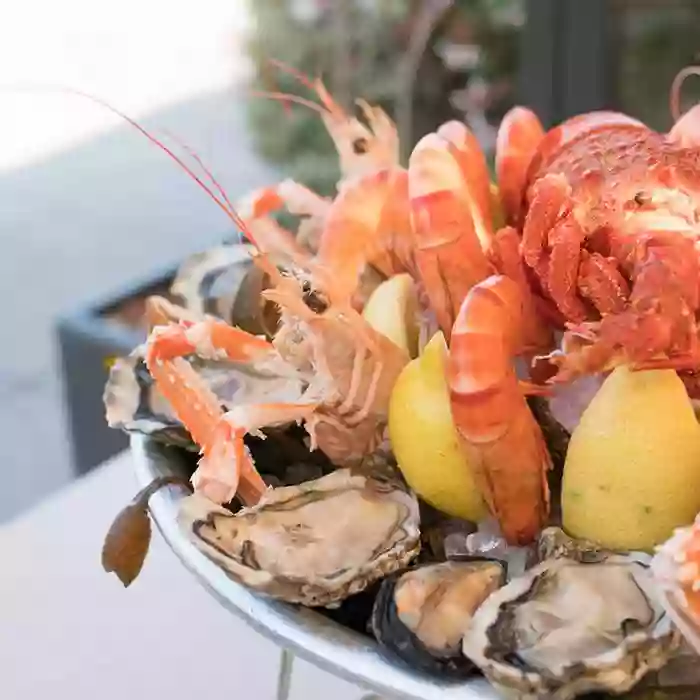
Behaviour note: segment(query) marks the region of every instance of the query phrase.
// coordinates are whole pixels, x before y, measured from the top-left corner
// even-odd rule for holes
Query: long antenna
[[[700,76],[700,66],[686,66],[677,73],[672,83],[670,94],[670,109],[672,118],[674,123],[678,121],[681,117],[680,98],[681,89],[686,79],[692,75]]]
[[[54,86],[37,86],[33,87],[12,88],[17,91],[42,92],[55,92],[71,94],[81,97],[99,105],[121,118],[137,130],[152,143],[163,151],[185,171],[208,195],[224,212],[250,242],[259,247],[254,237],[243,220],[233,207],[220,184],[216,180],[209,169],[205,166],[200,158],[189,149],[191,154],[214,184],[215,188],[221,193],[223,199],[216,195],[214,191],[196,174],[188,164],[167,146],[150,133],[134,119],[104,100],[98,97],[74,88]]]

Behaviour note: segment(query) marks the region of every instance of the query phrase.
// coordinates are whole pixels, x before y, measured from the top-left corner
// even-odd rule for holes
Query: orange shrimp
[[[529,167],[545,134],[544,130],[537,116],[529,109],[522,107],[515,107],[506,114],[498,129],[496,149],[496,173],[501,201],[507,223],[514,225],[520,224]]]
[[[412,269],[412,247],[410,214],[408,202],[408,177],[405,169],[395,168],[371,173],[356,179],[343,188],[332,204],[322,233],[316,262],[332,276],[327,285],[334,301],[339,304],[350,304],[365,267],[371,264],[387,277]]]
[[[525,400],[525,391],[537,392],[538,388],[518,382],[512,361],[522,350],[524,322],[522,298],[517,284],[509,278],[495,275],[474,286],[464,300],[453,328],[447,370],[453,419],[477,483],[492,514],[497,518],[505,538],[509,543],[523,545],[531,542],[546,523],[549,512],[549,492],[546,474],[552,463],[541,431]]]
[[[485,251],[493,237],[489,206],[483,199],[484,185],[487,195],[489,182],[481,151],[473,150],[466,127],[461,131],[462,141],[458,149],[457,129],[452,126],[449,130],[450,142],[437,133],[427,135],[420,140],[410,157],[408,175],[408,185],[413,224],[414,255],[417,270],[443,333],[449,338],[456,315],[466,295],[473,286],[496,272]],[[478,173],[483,182],[475,184],[467,181],[465,173]]]
[[[356,100],[366,124],[347,112],[334,100],[320,79],[313,80],[285,63],[275,60],[270,60],[271,64],[293,77],[302,85],[313,92],[319,102],[288,93],[269,91],[253,91],[253,95],[283,102],[297,104],[313,110],[320,115],[338,153],[341,173],[341,186],[344,181],[384,169],[398,167],[400,160],[400,154],[398,130],[393,122],[380,107],[371,105],[363,100]]]
[[[477,140],[465,125],[458,122],[449,122],[419,141],[411,156],[408,171],[410,204],[413,216],[415,266],[443,333],[449,339],[456,316],[467,293],[477,284],[493,274],[499,273],[507,275],[517,283],[523,300],[525,319],[523,348],[530,354],[550,350],[552,342],[551,334],[538,310],[520,253],[520,237],[512,227],[504,227],[494,234],[492,203],[487,165]]]

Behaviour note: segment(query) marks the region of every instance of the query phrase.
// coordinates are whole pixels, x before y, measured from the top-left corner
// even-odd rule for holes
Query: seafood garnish
[[[517,106],[506,115],[497,134],[496,189],[478,142],[468,127],[452,120],[420,140],[403,168],[395,125],[381,109],[359,102],[365,123],[340,107],[322,85],[279,63],[315,94],[313,100],[280,93],[262,95],[316,109],[336,146],[341,172],[333,197],[325,198],[290,180],[256,190],[235,207],[205,165],[203,178],[131,119],[124,117],[176,161],[229,217],[240,240],[191,257],[179,268],[169,296],[147,300],[148,339],[112,366],[104,395],[108,423],[201,453],[188,496],[181,501],[180,524],[195,546],[235,580],[274,599],[333,609],[358,592],[363,601],[362,632],[368,622],[381,648],[417,670],[462,677],[480,670],[505,696],[526,700],[567,700],[589,692],[613,693],[693,682],[691,658],[700,652],[700,515],[651,554],[611,549],[621,545],[648,550],[671,530],[657,527],[669,512],[683,525],[698,508],[681,512],[677,483],[691,495],[700,433],[689,404],[700,401],[700,270],[699,105],[680,117],[668,134],[656,133],[634,118],[610,110],[578,115],[546,131],[533,111]],[[440,381],[429,405],[449,437],[428,446],[409,429],[404,452],[399,430],[426,388],[402,396],[395,384],[410,361],[396,310],[407,306],[390,281],[374,296],[373,289],[398,274],[415,290],[422,347],[437,333],[443,353],[429,370]],[[150,534],[144,494],[119,515],[107,538],[104,566],[128,585],[141,570]],[[397,468],[424,494],[467,492],[480,509],[442,515],[443,497],[426,507],[398,476]],[[666,425],[684,428],[670,443],[648,401],[653,380],[670,379],[676,389],[656,400]],[[588,531],[570,524],[569,495],[600,528]],[[274,216],[280,208],[301,219],[296,232],[282,227]],[[605,374],[638,378],[628,395]],[[436,461],[450,445],[450,469],[438,480]],[[657,489],[656,464],[676,474]],[[675,105],[682,79],[700,68],[682,72],[674,83]],[[557,525],[568,529],[598,541],[575,540]],[[677,457],[665,459],[669,444],[682,446]],[[352,616],[352,598],[336,619]],[[601,444],[605,460],[588,457]],[[613,526],[632,539],[612,539]],[[575,473],[580,487],[566,490]]]
[[[334,606],[348,596],[361,591],[378,579],[406,566],[418,553],[420,545],[418,502],[398,481],[378,481],[342,468],[324,477],[295,486],[281,487],[268,491],[254,507],[242,509],[235,515],[197,494],[186,498],[181,505],[180,523],[196,546],[225,569],[236,580],[269,596],[310,606]]]
[[[606,691],[619,694],[630,689],[649,672],[660,669],[679,647],[680,637],[661,605],[649,569],[649,556],[630,554],[609,556],[600,562],[584,563],[562,557],[542,562],[491,595],[476,612],[463,640],[463,653],[480,668],[491,682],[506,694],[524,700],[566,700],[591,691]]]

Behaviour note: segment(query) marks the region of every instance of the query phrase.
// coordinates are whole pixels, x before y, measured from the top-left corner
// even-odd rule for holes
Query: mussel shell
[[[418,566],[392,575],[382,582],[374,605],[371,623],[373,632],[382,649],[411,668],[425,673],[459,678],[471,675],[477,670],[474,664],[462,654],[461,647],[462,626],[467,627],[474,612],[488,595],[505,583],[506,570],[503,564],[494,560],[475,559],[469,562],[448,562]],[[407,594],[412,597],[417,593],[419,601],[424,594],[423,607],[416,610],[414,619],[417,625],[428,625],[420,632],[417,627],[412,630],[401,617],[396,598],[402,586],[411,585],[415,580],[418,584],[418,590]],[[431,622],[446,625],[456,624],[460,631],[443,628],[446,636],[436,644],[430,645],[428,639],[431,633],[436,634],[435,626],[431,628]],[[464,605],[461,616],[456,616],[454,598],[438,613],[434,607],[440,606],[450,592],[459,592],[463,597],[458,602]],[[456,586],[463,581],[462,575],[470,577],[476,583],[472,590],[464,589],[457,591]],[[431,620],[424,617],[424,613],[438,615]],[[425,588],[419,581],[425,576]],[[435,577],[434,584],[428,580],[431,576]]]

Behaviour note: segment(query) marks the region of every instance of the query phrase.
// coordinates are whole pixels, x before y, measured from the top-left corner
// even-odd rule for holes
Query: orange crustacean
[[[169,149],[164,149],[202,186],[240,230],[262,253],[256,258],[274,281],[266,296],[282,308],[282,324],[271,344],[215,319],[194,320],[152,303],[152,319],[173,322],[154,326],[146,345],[146,364],[159,389],[202,450],[202,458],[192,481],[195,488],[219,503],[237,496],[248,505],[256,502],[266,489],[243,443],[244,435],[275,424],[305,421],[315,445],[339,465],[354,461],[372,451],[382,440],[391,388],[409,357],[395,345],[371,328],[358,313],[357,287],[366,266],[376,266],[386,277],[401,271],[412,274],[448,337],[464,302],[467,317],[473,312],[469,290],[498,272],[510,273],[522,315],[517,344],[509,345],[501,369],[510,377],[509,351],[549,349],[550,338],[534,307],[518,253],[518,241],[514,228],[493,234],[486,164],[469,129],[453,121],[417,146],[407,170],[394,163],[395,145],[381,142],[396,133],[382,118],[379,136],[362,155],[379,154],[372,164],[359,167],[340,183],[338,194],[324,212],[317,254],[301,254],[289,235],[267,236],[259,245],[248,221],[263,217],[283,200],[268,193],[254,196],[245,222],[206,168],[217,194]],[[186,358],[194,354],[283,371],[307,373],[308,392],[287,403],[242,406],[226,413]],[[513,484],[536,481],[541,492],[523,503],[521,524],[509,527],[509,511],[500,490],[484,494],[511,542],[529,541],[547,518],[546,462],[539,459],[508,476]],[[321,310],[310,309],[300,280],[279,273],[263,251],[280,252],[305,271],[313,289],[325,300]],[[451,375],[454,391],[468,416],[470,399],[480,411],[478,391],[471,397],[460,377],[462,370],[481,372],[480,360],[469,365],[470,344],[462,344]],[[472,423],[462,431],[466,446],[498,456],[504,435],[489,434],[476,441]],[[540,430],[522,399],[514,410],[534,444],[543,444]],[[338,133],[352,133],[353,118],[332,107],[328,121]],[[480,482],[487,490],[491,473],[507,474],[497,460],[484,459]],[[131,120],[154,144],[163,145]],[[456,427],[465,415],[455,409]],[[533,388],[516,381],[517,391]],[[352,158],[345,158],[346,168],[351,168]],[[474,179],[481,184],[471,193]],[[460,280],[467,273],[468,285]]]
[[[322,312],[310,311],[295,280],[278,278],[267,295],[286,310],[287,319],[274,343],[293,342],[285,363],[335,379],[335,384],[290,405],[256,407],[247,417],[223,415],[211,404],[205,427],[191,428],[205,453],[194,484],[204,484],[215,471],[217,501],[238,495],[252,503],[264,487],[245,453],[241,436],[247,431],[299,418],[343,427],[323,444],[318,428],[315,432],[320,449],[354,454],[377,446],[391,387],[407,358],[360,319],[357,289],[365,267],[376,267],[385,277],[401,272],[411,273],[449,343],[448,378],[454,423],[486,501],[509,543],[529,544],[550,517],[546,474],[550,463],[540,428],[523,397],[545,390],[514,371],[514,358],[544,356],[557,370],[556,382],[603,370],[623,361],[638,367],[664,366],[692,372],[698,368],[696,321],[698,298],[695,222],[697,194],[695,172],[700,150],[694,139],[698,112],[692,110],[666,135],[656,133],[630,117],[609,111],[580,115],[545,133],[534,113],[518,106],[504,118],[497,139],[496,169],[507,225],[495,231],[487,163],[472,133],[463,123],[449,122],[416,144],[406,169],[399,165],[393,126],[382,115],[380,129],[365,129],[361,154],[353,147],[358,121],[341,111],[319,83],[313,82],[329,132],[337,134],[344,174],[333,201],[318,201],[321,222],[317,252],[298,256],[291,245],[287,250],[327,301]],[[214,348],[239,361],[257,361],[281,352],[267,341],[246,337],[230,327],[214,343],[214,327],[183,324],[155,330],[149,342],[149,365],[160,388],[166,387],[186,426],[204,419],[191,415],[193,405],[207,404],[182,354]],[[228,203],[209,193],[253,243],[256,236]],[[563,347],[555,350],[553,330],[565,330]],[[268,197],[271,209],[284,199]]]

